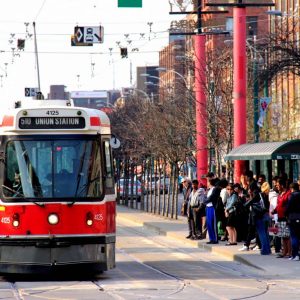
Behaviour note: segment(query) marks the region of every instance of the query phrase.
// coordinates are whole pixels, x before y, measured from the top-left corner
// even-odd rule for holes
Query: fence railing
[[[117,203],[128,207],[163,216],[177,219],[178,215],[178,192],[179,186],[178,179],[179,171],[177,165],[171,165],[160,159],[152,158],[148,158],[138,161],[126,158],[116,160],[116,189]]]

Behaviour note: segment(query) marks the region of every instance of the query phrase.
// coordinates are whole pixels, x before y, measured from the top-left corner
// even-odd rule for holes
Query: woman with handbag
[[[229,237],[229,242],[224,245],[228,246],[237,245],[237,234],[235,226],[236,226],[236,216],[235,205],[238,200],[238,197],[234,190],[234,188],[233,184],[228,184],[227,189],[228,196],[225,208],[225,215],[227,223],[226,229],[227,229]]]
[[[275,210],[273,210],[272,214],[278,214],[278,222],[277,224],[278,228],[278,232],[277,236],[281,238],[282,240],[282,249],[283,247],[282,253],[277,255],[277,258],[291,257],[292,255],[291,243],[290,238],[290,230],[287,221],[286,214],[287,206],[291,192],[286,186],[286,180],[281,178],[277,180],[276,186],[279,193]]]
[[[256,230],[258,234],[260,240],[261,246],[261,255],[267,255],[271,254],[271,251],[268,231],[269,217],[268,210],[269,212],[269,204],[268,197],[267,193],[270,189],[269,185],[266,182],[265,187],[264,193],[261,193],[257,187],[253,185],[249,187],[249,191],[250,199],[246,204],[246,206],[250,207],[250,216],[252,219],[253,224],[255,224]]]

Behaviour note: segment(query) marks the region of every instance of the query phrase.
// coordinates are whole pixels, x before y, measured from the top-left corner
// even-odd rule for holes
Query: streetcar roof
[[[84,133],[91,134],[95,133],[106,134],[110,134],[110,122],[106,113],[102,111],[94,109],[79,107],[75,107],[71,101],[67,100],[27,100],[18,103],[18,107],[13,109],[9,109],[0,113],[0,133],[4,134],[34,134],[49,133],[53,134],[70,133]],[[24,126],[19,125],[22,120]]]

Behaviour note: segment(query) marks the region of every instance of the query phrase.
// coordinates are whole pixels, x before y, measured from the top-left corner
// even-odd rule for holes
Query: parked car
[[[143,190],[142,185],[140,181],[135,179],[132,181],[129,179],[127,179],[121,178],[116,186],[120,195],[121,200],[122,199],[126,197],[127,194],[129,200],[130,199],[135,199],[138,201],[142,200],[141,199],[141,196],[143,192]]]
[[[163,191],[165,191],[166,195],[169,191],[170,183],[170,179],[169,177],[165,177],[165,187],[164,184],[164,179],[162,176],[159,181],[159,178],[156,182],[156,185],[159,190],[162,195]]]
[[[158,180],[158,176],[154,175],[152,176],[147,176],[145,180],[144,186],[145,190],[146,193],[152,191],[150,192],[154,192],[157,180]]]

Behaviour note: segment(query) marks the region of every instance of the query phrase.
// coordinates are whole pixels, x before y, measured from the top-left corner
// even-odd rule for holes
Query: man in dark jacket
[[[299,187],[298,183],[294,183],[290,184],[291,193],[287,206],[286,214],[289,222],[290,232],[292,247],[292,257],[289,259],[295,261],[299,261],[299,251],[300,229],[300,196]]]
[[[183,188],[183,192],[184,201],[183,205],[187,208],[185,208],[187,217],[188,226],[189,234],[185,237],[188,238],[192,238],[192,240],[195,236],[195,228],[193,218],[193,216],[191,212],[189,201],[190,194],[192,190],[192,186],[191,181],[187,178],[183,178],[182,180]]]

